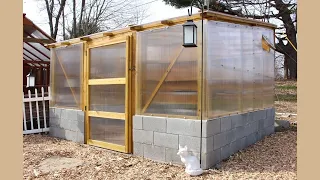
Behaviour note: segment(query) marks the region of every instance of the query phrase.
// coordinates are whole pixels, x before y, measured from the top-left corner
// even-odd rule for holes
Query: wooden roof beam
[[[170,26],[176,24],[171,20],[162,20],[161,23],[162,24]]]
[[[48,39],[42,39],[32,38],[28,38],[24,37],[23,40],[25,42],[41,43],[48,44],[56,42],[55,41]]]
[[[139,25],[137,26],[129,26],[130,28],[130,30],[135,31],[142,31],[143,30],[143,26]]]

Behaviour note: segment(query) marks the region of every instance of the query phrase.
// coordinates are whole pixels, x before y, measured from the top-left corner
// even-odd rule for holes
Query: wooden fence
[[[28,90],[28,94],[23,94],[23,134],[30,134],[35,133],[48,132],[49,130],[49,101],[51,97],[50,94],[50,87],[46,87],[46,89],[45,90],[43,86],[40,93],[36,88],[33,95],[30,90]]]

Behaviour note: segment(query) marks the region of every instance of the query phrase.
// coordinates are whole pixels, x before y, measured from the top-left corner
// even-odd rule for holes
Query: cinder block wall
[[[202,163],[201,164],[202,168],[207,169],[212,167],[223,160],[227,158],[231,155],[263,138],[264,136],[272,134],[274,131],[275,108],[268,109],[262,110],[247,113],[234,115],[208,120],[202,120],[202,143],[201,140],[201,121],[199,120],[144,116],[137,115],[133,117],[133,134],[134,148],[133,153],[136,155],[162,162],[169,162],[181,164],[180,157],[176,154],[180,145],[184,146],[186,145],[199,159],[201,154]]]
[[[49,135],[60,138],[73,141],[75,142],[84,143],[84,112],[80,110],[69,109],[59,108],[50,107],[49,111],[50,117],[50,128]]]

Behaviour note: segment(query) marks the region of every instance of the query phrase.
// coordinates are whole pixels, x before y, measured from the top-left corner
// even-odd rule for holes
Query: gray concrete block
[[[234,141],[230,144],[231,148],[231,153],[233,154],[239,151],[240,150],[244,149],[246,146],[246,137],[242,137],[244,138],[238,139],[235,141]]]
[[[85,118],[84,113],[83,111],[78,111],[77,114],[77,120],[80,121],[84,122]]]
[[[248,114],[247,117],[248,124],[249,123],[254,122],[254,115],[253,114],[255,113],[251,112],[246,113]]]
[[[59,119],[55,117],[50,117],[49,122],[49,127],[59,127]]]
[[[77,131],[79,132],[75,132],[77,133],[77,138],[76,142],[80,143],[84,143],[84,133]]]
[[[65,132],[65,130],[59,127],[50,127],[49,134],[51,136],[63,139],[66,139]]]
[[[135,142],[149,144],[153,144],[153,131],[140,130],[134,129],[133,130],[133,141]]]
[[[73,128],[69,129],[75,131],[79,132],[84,133],[84,128],[85,124],[84,126],[84,121],[78,120],[74,121],[72,121],[71,126]]]
[[[264,126],[265,122],[265,119],[259,119],[258,122],[258,129],[259,131],[263,130],[265,125]]]
[[[266,111],[267,110],[260,110],[252,112],[254,113],[253,116],[254,120],[266,119],[267,114]]]
[[[69,126],[70,122],[68,119],[61,118],[60,121],[59,127],[63,129],[69,129],[69,128],[70,124]]]
[[[51,118],[55,118],[55,108],[49,108],[49,117]]]
[[[205,153],[213,151],[214,145],[214,136],[209,137],[203,138],[202,139],[202,144],[201,142],[202,146],[202,150],[201,148],[202,153]]]
[[[221,132],[227,131],[231,129],[232,127],[232,120],[230,116],[227,116],[223,117],[219,120],[221,120]]]
[[[177,155],[178,150],[176,149],[169,148],[165,148],[165,160],[166,162],[170,162],[176,164],[184,164],[181,161],[180,156]]]
[[[265,129],[265,136],[268,136],[274,133],[275,129],[274,126],[270,126],[266,128]]]
[[[214,147],[213,149],[215,150],[220,148],[230,143],[231,143],[234,138],[234,130],[228,130],[230,131],[226,131],[216,135],[214,135],[213,147]]]
[[[252,145],[257,142],[258,138],[258,132],[254,132],[256,133],[253,133],[247,136],[246,139],[246,146],[248,146]]]
[[[212,136],[221,132],[221,122],[220,118],[216,118],[218,119],[215,119],[203,121],[203,127],[202,125],[203,130],[202,133],[202,137],[208,137]]]
[[[143,122],[142,118],[144,117],[140,116],[135,116],[137,115],[133,116],[133,120],[132,118],[133,124],[133,129],[142,129],[142,120]]]
[[[165,162],[165,147],[161,147],[152,145],[144,144],[143,151],[144,157],[157,161],[160,161]]]
[[[60,111],[60,119],[68,119],[67,112],[65,109],[60,109],[59,107]],[[56,110],[57,110],[57,109],[56,108]]]
[[[231,127],[232,129],[240,126],[243,126],[245,122],[244,121],[246,120],[243,120],[242,116],[238,114],[235,114],[230,116],[231,120]]]
[[[179,135],[179,144],[184,147],[185,146],[187,146],[188,150],[196,152],[200,152],[200,139],[199,137],[187,136],[183,135]]]
[[[169,148],[178,149],[179,147],[178,135],[172,134],[162,133],[158,132],[154,132],[154,145],[159,146],[161,146]]]
[[[66,113],[67,119],[73,121],[77,120],[78,116],[78,114],[79,110],[64,109],[66,110],[64,110]]]
[[[275,115],[275,108],[270,108],[266,110],[267,112],[266,111],[267,114],[268,119],[269,118],[273,118]]]
[[[221,161],[221,149],[217,149],[217,150],[206,153],[203,153],[202,155],[201,168],[206,169],[212,168],[214,166]]]
[[[234,134],[232,141],[234,141],[242,138],[245,137],[246,133],[246,128],[243,126],[239,126],[241,127],[238,127],[234,129],[233,128]]]
[[[248,121],[248,116],[247,118],[248,114],[246,113],[244,114],[238,114],[230,116],[231,118],[231,128],[233,129],[241,126],[245,126],[246,125]]]
[[[144,130],[154,131],[159,132],[166,132],[167,125],[166,118],[162,117],[143,116],[143,121],[142,125]]]
[[[135,143],[137,142],[133,143],[133,153],[134,155],[143,157],[144,156],[143,151],[143,147],[145,146],[141,143]]]
[[[65,139],[68,140],[75,142],[77,142],[77,132],[72,131],[68,130],[65,130]]]
[[[167,133],[174,134],[184,135],[188,136],[201,137],[201,125],[199,120],[184,119],[172,118],[168,118],[167,121]]]
[[[222,147],[221,148],[221,160],[223,160],[229,158],[232,154],[232,152],[230,144],[228,144]]]

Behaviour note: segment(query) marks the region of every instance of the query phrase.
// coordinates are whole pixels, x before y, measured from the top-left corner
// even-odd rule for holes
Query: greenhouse
[[[179,145],[185,146],[201,159],[201,167],[209,168],[238,151],[274,132],[274,66],[275,54],[274,47],[275,25],[263,22],[210,11],[189,16],[179,17],[141,25],[135,25],[122,29],[94,34],[48,45],[51,49],[51,90],[52,98],[50,104],[50,134],[53,136],[144,157],[163,162],[181,163],[177,153]]]

